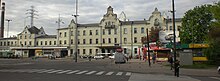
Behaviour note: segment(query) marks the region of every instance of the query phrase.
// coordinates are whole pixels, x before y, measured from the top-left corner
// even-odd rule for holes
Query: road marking
[[[75,74],[82,74],[89,71],[82,71]]]
[[[92,74],[98,71],[92,71],[85,74],[88,74],[86,75]]]
[[[220,80],[220,78],[218,77],[211,77],[209,78]]]
[[[111,75],[115,72],[109,72],[105,75]]]
[[[96,73],[96,75],[100,75],[104,73],[106,71],[103,71]]]
[[[49,73],[53,73],[61,71],[64,71],[62,70],[54,70],[56,71],[46,72]]]
[[[72,71],[65,74],[72,74],[77,72],[81,70],[74,70],[76,71]]]
[[[73,70],[66,70],[64,71],[59,72],[56,74],[60,74],[71,71]]]
[[[53,70],[55,69],[48,69],[50,70],[46,70],[38,72],[36,73],[41,73],[48,72]]]
[[[130,76],[132,73],[131,72],[127,72],[126,75],[126,76]]]
[[[123,73],[124,72],[119,72],[115,75],[122,75]]]
[[[33,69],[35,70],[28,71],[26,72],[30,73],[42,71],[47,70],[45,69]]]

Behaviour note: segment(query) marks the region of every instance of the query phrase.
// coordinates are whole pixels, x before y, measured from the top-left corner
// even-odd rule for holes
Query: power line
[[[30,16],[26,16],[31,18],[30,27],[34,26],[34,18],[38,19],[37,18],[37,17],[34,16],[39,16],[39,15],[35,13],[39,12],[35,10],[33,5],[32,7],[31,5],[31,9],[25,10],[28,12],[25,14],[30,14]]]

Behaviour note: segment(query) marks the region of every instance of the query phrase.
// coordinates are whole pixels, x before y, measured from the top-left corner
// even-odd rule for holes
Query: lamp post
[[[74,27],[76,27],[75,32],[75,54],[74,52],[75,56],[75,62],[77,62],[77,55],[78,51],[77,53],[78,49],[78,28],[77,17],[79,16],[78,13],[78,0],[76,0],[76,14],[74,15],[75,19],[76,26]]]
[[[172,12],[173,20],[172,18],[173,23],[172,21],[173,25],[173,44],[174,42],[173,47],[174,61],[174,75],[178,77],[177,74],[177,70],[176,66],[177,66],[175,62],[177,61],[176,58],[176,35],[175,30],[176,32],[175,23],[175,7],[174,3],[175,5],[174,0],[172,0]]]

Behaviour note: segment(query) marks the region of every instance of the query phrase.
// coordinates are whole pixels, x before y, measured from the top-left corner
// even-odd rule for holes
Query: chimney
[[[2,6],[1,19],[1,25],[0,38],[4,38],[4,26],[5,14],[5,3],[3,1]]]

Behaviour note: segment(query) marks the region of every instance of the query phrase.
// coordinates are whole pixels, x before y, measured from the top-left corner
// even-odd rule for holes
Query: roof
[[[0,40],[6,40],[8,39],[11,40],[9,39],[14,40],[12,39],[16,40],[18,38],[16,37],[12,37],[8,38],[0,38]]]
[[[125,21],[121,22],[123,26],[124,25],[129,25],[133,23],[134,24],[150,24],[146,22],[148,21],[144,20],[139,20],[141,21]]]
[[[37,37],[38,38],[56,38],[56,35],[45,35]]]
[[[40,30],[34,26],[30,27],[32,28],[28,28],[28,31],[32,34],[38,34],[39,31],[40,33]]]
[[[181,22],[182,20],[182,18],[175,18],[175,22]],[[167,22],[172,22],[172,21],[171,17],[170,19],[165,19],[169,21]]]
[[[99,23],[93,23],[89,24],[78,24],[78,27],[98,27],[99,25]]]

